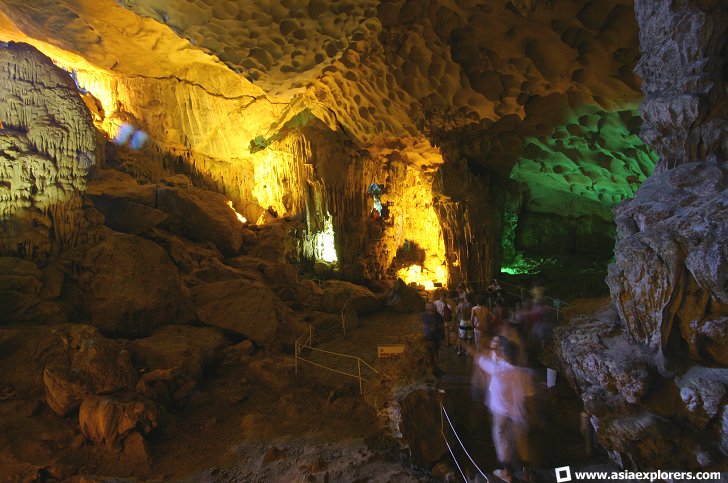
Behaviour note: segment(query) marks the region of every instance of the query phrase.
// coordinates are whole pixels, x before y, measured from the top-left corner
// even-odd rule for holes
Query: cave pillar
[[[436,178],[433,188],[435,198],[434,202],[441,224],[444,238],[451,284],[463,281],[473,283],[476,288],[482,289],[486,287],[491,279],[498,275],[503,255],[502,239],[503,229],[503,214],[506,197],[505,183],[495,176],[476,176],[469,171],[464,160],[442,165]]]
[[[724,349],[728,346],[728,293],[727,289],[728,257],[725,241],[728,236],[728,218],[723,207],[728,201],[728,171],[725,164],[728,152],[728,102],[726,50],[728,46],[728,4],[722,1],[678,0],[636,0],[635,8],[640,28],[641,59],[636,71],[642,76],[645,99],[641,108],[644,122],[641,134],[646,143],[661,156],[656,172],[638,189],[635,198],[615,208],[617,231],[614,262],[609,268],[608,282],[613,300],[630,336],[660,354],[662,363],[683,359],[685,355],[698,362],[728,364]]]
[[[728,92],[725,87],[728,74],[728,3],[721,0],[636,0],[635,5],[642,55],[636,69],[643,81],[642,87],[645,97],[641,107],[643,122],[641,138],[662,157],[656,168],[656,173],[682,164],[699,161],[726,161],[728,157]]]

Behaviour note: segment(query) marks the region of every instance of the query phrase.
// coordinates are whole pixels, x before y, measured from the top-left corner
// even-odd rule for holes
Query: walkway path
[[[581,403],[564,380],[559,381],[556,388],[547,389],[543,383],[545,379],[545,369],[537,370],[539,395],[543,424],[541,428],[533,428],[530,435],[532,446],[532,459],[534,467],[542,469],[537,472],[539,481],[555,482],[554,468],[576,462],[581,466],[600,462],[584,460],[582,439],[579,430],[579,414],[582,407]],[[481,399],[475,400],[471,394],[470,379],[473,361],[467,356],[458,357],[453,346],[448,347],[443,344],[439,354],[440,367],[445,373],[440,379],[441,386],[446,392],[446,407],[456,429],[467,449],[478,465],[485,471],[491,471],[498,466],[491,437],[490,416]],[[421,336],[420,313],[404,314],[389,312],[382,312],[361,318],[359,327],[351,328],[346,339],[338,337],[319,344],[314,333],[314,346],[324,349],[357,356],[370,363],[377,359],[377,346],[383,343],[398,342]],[[356,384],[356,380],[331,374],[332,387],[347,383]],[[476,472],[468,462],[466,471],[472,479]],[[462,464],[468,459],[463,455],[459,460]],[[347,363],[340,363],[344,367]]]

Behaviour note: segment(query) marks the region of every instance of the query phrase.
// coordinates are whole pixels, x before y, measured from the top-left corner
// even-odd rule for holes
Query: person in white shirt
[[[496,349],[495,355],[479,353],[467,345],[468,354],[473,356],[478,368],[488,375],[490,379],[487,395],[487,404],[492,415],[492,434],[497,456],[502,468],[493,472],[495,476],[507,482],[512,481],[512,470],[515,453],[524,467],[524,479],[528,481],[530,477],[528,441],[528,413],[526,403],[527,398],[533,396],[535,392],[532,375],[529,369],[513,365],[517,357],[515,347],[506,337],[498,336],[493,345]]]

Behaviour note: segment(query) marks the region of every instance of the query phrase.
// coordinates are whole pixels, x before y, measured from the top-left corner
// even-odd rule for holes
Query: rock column
[[[641,107],[643,122],[641,138],[662,157],[656,171],[669,169],[682,164],[698,161],[722,162],[728,160],[728,92],[726,88],[728,43],[728,3],[721,0],[636,0],[635,9],[640,31],[641,60],[635,70],[643,79],[644,102]]]

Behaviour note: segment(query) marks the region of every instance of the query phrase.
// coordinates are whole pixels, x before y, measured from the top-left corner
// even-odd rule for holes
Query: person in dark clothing
[[[437,311],[433,303],[428,302],[422,315],[423,329],[423,336],[427,343],[428,354],[435,373],[441,372],[438,366],[438,354],[444,331],[444,322],[442,317]]]

